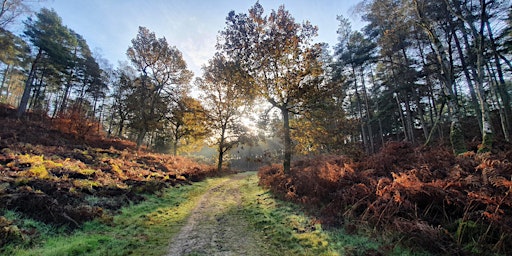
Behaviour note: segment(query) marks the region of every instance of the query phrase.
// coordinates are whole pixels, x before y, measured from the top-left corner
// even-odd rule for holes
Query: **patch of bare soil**
[[[241,173],[231,177],[230,179],[210,189],[203,195],[198,204],[192,212],[186,224],[171,242],[168,256],[193,255],[267,255],[263,240],[258,233],[251,229],[245,219],[239,214],[242,206],[243,197],[240,187],[244,183],[240,181],[247,177],[251,174],[245,173]]]

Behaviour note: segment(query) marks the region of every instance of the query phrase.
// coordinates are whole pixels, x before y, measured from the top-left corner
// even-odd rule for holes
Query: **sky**
[[[218,32],[225,28],[225,20],[229,12],[233,10],[237,13],[247,13],[249,8],[255,4],[256,0],[45,0],[32,7],[35,11],[43,7],[55,10],[62,19],[63,24],[84,37],[91,49],[114,66],[118,65],[119,61],[127,61],[126,52],[131,43],[132,39],[136,37],[139,26],[143,26],[154,32],[158,38],[165,37],[169,44],[175,46],[182,52],[189,69],[193,71],[195,76],[201,76],[201,68],[214,54]],[[353,29],[357,29],[361,27],[360,15],[354,13],[355,7],[359,0],[259,0],[266,14],[282,5],[289,11],[296,22],[309,21],[320,28],[316,42],[327,42],[332,48],[337,42],[336,30],[338,26],[337,15],[342,15],[351,21]]]

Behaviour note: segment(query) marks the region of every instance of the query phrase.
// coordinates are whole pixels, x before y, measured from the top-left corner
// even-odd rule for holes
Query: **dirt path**
[[[210,189],[203,195],[198,204],[192,212],[187,223],[170,243],[170,248],[167,255],[266,255],[263,241],[256,232],[250,230],[246,222],[239,214],[243,197],[240,188],[244,182],[242,180],[254,174],[252,173],[242,173],[233,176],[228,180]]]

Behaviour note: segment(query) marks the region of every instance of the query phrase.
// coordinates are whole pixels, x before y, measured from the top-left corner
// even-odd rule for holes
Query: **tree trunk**
[[[119,115],[118,130],[116,134],[117,137],[121,139],[124,129],[125,120],[127,119],[126,115],[120,108],[118,112],[117,110],[117,114]]]
[[[84,80],[82,84],[82,87],[81,87],[79,95],[77,100],[78,102],[78,108],[80,112],[82,108],[85,95],[86,81]]]
[[[410,103],[410,94],[408,93],[408,89],[406,89],[405,92],[405,104],[407,116],[407,122],[408,138],[409,136],[411,142],[415,144],[415,139],[413,121],[413,115]],[[401,51],[405,61],[405,64],[406,68],[410,68],[410,64],[409,59],[407,55],[405,47],[402,47]],[[414,86],[415,85],[408,82],[406,83],[407,87],[410,87],[410,90],[413,91],[415,90]]]
[[[108,127],[107,134],[107,138],[111,138],[112,134],[112,131],[114,119],[114,110],[113,112],[111,107],[110,111],[111,111],[109,116]]]
[[[372,116],[369,104],[368,95],[367,93],[365,80],[364,75],[363,68],[361,68],[361,78],[362,86],[364,101],[365,101],[366,115],[365,120],[368,131],[369,143],[370,143],[369,150],[370,153],[374,153],[375,151],[374,141],[373,136],[373,132],[371,124]]]
[[[402,124],[405,139],[409,141],[407,129],[405,122],[405,121],[402,108],[400,102],[400,100],[397,93],[394,93],[393,97],[396,99],[397,107],[399,114],[400,119]]]
[[[425,115],[424,110],[421,106],[420,98],[419,94],[421,94],[415,89],[413,89],[413,97],[418,110],[418,115],[422,129],[424,136],[425,141],[428,138],[429,130],[427,123],[425,119]]]
[[[96,116],[97,106],[98,98],[96,97],[94,97],[93,102],[94,102],[93,105],[93,110],[91,115],[90,113],[90,118],[94,119]],[[82,110],[81,108],[77,111],[81,112]]]
[[[473,83],[473,80],[470,75],[468,66],[466,63],[466,58],[463,53],[460,43],[460,42],[456,34],[454,32],[454,40],[456,44],[457,51],[460,58],[462,69],[466,79],[471,98],[471,102],[474,110],[477,116],[477,118],[479,125],[480,132],[483,133],[482,126],[483,128],[482,121],[482,113],[479,105],[478,100]],[[467,32],[463,31],[462,30],[463,34]]]
[[[36,57],[32,63],[30,72],[25,83],[25,86],[23,94],[19,105],[16,114],[17,118],[21,118],[26,111],[32,88],[32,85],[35,74],[36,69],[39,62],[42,56],[42,49],[39,49],[38,53]]]
[[[292,147],[290,130],[289,117],[289,111],[286,106],[282,106],[280,110],[283,116],[283,121],[284,143],[284,152],[283,165],[283,169],[285,173],[289,173],[291,170],[291,163]]]
[[[55,99],[53,103],[53,108],[52,119],[56,118],[58,110],[59,102],[59,95],[55,94]]]
[[[430,124],[431,125],[427,125],[427,121],[425,119],[424,115],[426,115],[423,108],[420,107],[420,98],[421,96],[419,92],[415,90],[415,94],[416,102],[420,111],[419,116],[420,114],[423,129],[426,141],[426,142],[430,141],[431,133],[428,128],[434,129],[434,114],[432,110],[435,106],[432,90],[432,82],[428,73],[425,77],[426,83],[427,95],[429,102],[428,113]],[[418,39],[418,48],[422,63],[426,68],[427,63],[423,48],[421,44]]]
[[[225,124],[223,124],[221,128],[221,135],[218,147],[218,156],[217,167],[217,171],[220,172],[222,171],[223,159],[224,154],[226,150],[225,147],[225,137],[226,129],[227,129]]]
[[[173,143],[173,155],[176,156],[178,155],[178,142],[175,140]]]
[[[99,114],[97,122],[97,126],[98,130],[97,129],[98,135],[101,132],[103,116],[104,114],[105,98],[102,98],[102,101],[100,106],[99,107]]]
[[[407,116],[406,119],[407,132],[410,142],[414,144],[415,142],[414,129],[412,117],[412,112],[408,95],[406,95],[405,103],[406,111]]]
[[[494,96],[496,100],[496,103],[500,118],[501,129],[503,133],[505,141],[509,142],[510,140],[507,127],[506,120],[507,120],[505,111],[504,102],[500,104],[500,96],[498,92],[497,93],[498,82],[495,77],[495,75],[491,69],[490,65],[486,63],[486,68],[489,75],[490,82],[490,86],[491,92]]]
[[[123,133],[124,127],[124,119],[120,119],[120,121],[118,125],[118,131],[116,136],[120,138],[121,138]]]
[[[379,148],[384,146],[384,135],[383,131],[382,122],[381,118],[377,118],[377,121],[379,129],[379,135],[381,144]],[[376,85],[373,69],[370,68],[370,76],[373,87],[377,86]],[[380,115],[379,105],[378,101],[375,101],[375,109],[376,113],[379,113],[376,115]],[[378,151],[378,148],[377,149]]]
[[[61,103],[61,105],[58,112],[61,114],[64,113],[65,110],[67,106],[67,101],[68,99],[71,86],[71,81],[68,81],[67,86],[66,84],[65,89]]]
[[[493,55],[497,73],[498,73],[498,79],[499,83],[497,83],[497,91],[500,97],[503,102],[503,111],[502,124],[504,131],[505,141],[510,142],[509,136],[511,123],[510,124],[510,119],[512,114],[512,110],[510,104],[510,96],[506,88],[506,83],[504,77],[503,70],[501,64],[500,59],[495,41],[490,23],[487,18],[485,21],[491,47],[492,52],[493,50]]]
[[[484,84],[484,50],[485,52],[484,43],[484,24],[486,9],[486,5],[484,0],[480,1],[482,9],[481,12],[480,29],[476,40],[477,64],[476,62],[477,74],[477,88],[476,92],[480,104],[482,115],[482,141],[481,145],[478,150],[478,152],[486,152],[491,150],[493,142],[493,134],[488,105],[485,97]]]
[[[6,98],[5,98],[7,103],[13,105],[17,105],[15,104],[10,102],[14,102],[11,99],[10,95],[11,87],[11,82],[9,82],[6,87],[5,90],[5,94]]]
[[[176,156],[178,155],[177,151],[178,151],[179,133],[178,131],[180,126],[178,125],[176,125],[175,133],[174,133],[173,150],[173,155]]]
[[[355,97],[356,95],[357,105],[359,115],[361,134],[365,151],[366,153],[370,153],[368,138],[366,132],[364,115],[363,114],[362,101],[359,92],[357,84],[357,77],[355,71],[355,69],[352,65],[352,71],[354,79]]]
[[[136,142],[137,144],[136,146],[138,150],[142,144],[147,132],[147,129],[145,125],[144,125],[142,129],[139,132],[137,136]]]
[[[43,82],[45,74],[45,69],[43,69],[39,78],[38,81],[35,81],[36,86],[32,96],[32,98],[30,101],[29,109],[36,110],[41,110],[42,108],[42,103],[41,98],[43,97],[44,99],[44,94],[45,90],[44,89],[42,94],[41,91],[42,87],[43,89]]]
[[[3,90],[4,90],[5,83],[7,79],[8,74],[9,76],[9,71],[11,67],[10,63],[9,65],[8,63],[7,66],[4,71],[4,72],[0,86],[0,98],[1,100]],[[6,97],[7,99],[7,94]]]
[[[219,145],[219,149],[217,150],[219,150],[218,159],[217,167],[217,171],[220,172],[222,171],[223,159],[224,152],[223,148]]]

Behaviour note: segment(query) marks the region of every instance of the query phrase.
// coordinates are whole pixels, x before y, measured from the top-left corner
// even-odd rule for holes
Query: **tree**
[[[473,40],[471,48],[468,43],[466,45],[468,52],[471,57],[468,61],[472,61],[473,79],[476,94],[480,108],[479,113],[482,136],[482,146],[481,151],[486,151],[490,149],[494,135],[491,123],[488,104],[486,98],[484,88],[485,75],[484,70],[485,56],[485,26],[488,18],[487,7],[490,2],[482,0],[477,8],[469,7],[469,8],[458,1],[447,1],[442,5],[445,9],[450,10],[452,16],[458,18],[463,24],[459,26],[459,30],[463,33],[463,37],[467,40],[468,36],[467,30],[469,30]],[[452,123],[450,136],[455,153],[461,153],[465,151],[463,146],[462,135],[456,136],[463,133],[459,123],[460,115],[454,94],[451,90],[455,81],[455,75],[448,65],[450,60],[446,54],[444,46],[438,34],[439,29],[432,24],[439,24],[436,14],[437,5],[433,6],[430,2],[415,0],[414,5],[419,24],[425,31],[432,43],[440,66],[444,74],[443,78],[444,92],[450,97],[449,104],[449,109],[452,115]],[[504,130],[505,140],[509,138],[506,124]],[[479,13],[475,13],[469,10],[479,10]],[[479,18],[479,25],[474,21]],[[492,35],[492,31],[488,30],[489,35]],[[504,107],[509,109],[509,106]]]
[[[373,113],[369,98],[368,91],[366,87],[367,82],[366,71],[370,65],[374,62],[374,58],[376,44],[364,37],[362,33],[358,32],[352,32],[350,29],[350,23],[342,17],[338,16],[340,23],[338,34],[339,43],[335,47],[336,65],[340,72],[346,73],[350,78],[347,82],[353,84],[354,93],[356,102],[359,119],[361,135],[366,152],[371,153],[375,150],[373,138],[372,119]]]
[[[139,107],[146,108],[139,111],[139,122],[136,126],[138,130],[137,141],[137,145],[139,148],[148,132],[157,128],[153,125],[163,119],[163,114],[168,111],[164,109],[157,110],[157,107],[165,108],[167,105],[162,103],[165,97],[170,97],[174,95],[178,95],[180,85],[188,84],[193,74],[191,71],[187,70],[187,66],[180,51],[175,47],[168,44],[165,38],[156,38],[155,33],[151,32],[146,27],[140,27],[136,38],[132,40],[132,44],[127,51],[127,56],[140,74],[140,89],[136,98],[140,102]]]
[[[380,0],[376,1],[365,1],[360,5],[364,11],[363,19],[368,22],[362,33],[350,31],[348,22],[340,21],[340,43],[335,50],[337,64],[334,69],[348,77],[347,83],[353,86],[346,91],[348,98],[346,109],[350,112],[349,117],[372,123],[366,130],[361,126],[361,136],[366,148],[373,143],[370,129],[375,130],[377,121],[382,144],[387,139],[408,140],[418,143],[421,139],[417,133],[421,127],[427,146],[435,132],[442,141],[445,131],[449,129],[452,148],[456,154],[466,151],[465,139],[477,136],[476,131],[480,131],[482,140],[479,151],[488,151],[491,147],[494,135],[502,131],[504,141],[509,141],[511,108],[506,66],[511,67],[507,50],[507,36],[511,31],[504,26],[504,13],[510,13],[510,0],[487,0],[471,1],[449,0],[430,1],[416,0]],[[376,44],[376,50],[374,56],[366,46]]]
[[[0,83],[0,99],[8,81],[9,77],[14,73],[16,69],[24,68],[26,64],[26,60],[29,60],[30,49],[28,45],[24,40],[8,31],[0,28],[0,49],[3,49],[0,53],[0,62],[5,63],[5,68],[2,75],[2,79]],[[5,95],[6,98],[9,95]]]
[[[24,32],[29,39],[29,40],[36,49],[37,53],[31,64],[30,70],[25,83],[25,87],[17,112],[17,118],[21,117],[26,111],[37,69],[44,56],[46,56],[54,63],[66,66],[71,58],[71,54],[67,47],[69,42],[73,41],[70,31],[63,25],[61,19],[54,10],[43,8],[40,12],[36,14],[36,20],[29,18],[25,25],[26,28]]]
[[[67,46],[70,53],[70,58],[65,68],[65,77],[64,88],[60,105],[59,111],[62,115],[66,109],[72,88],[78,83],[82,84],[82,88],[79,95],[80,101],[83,101],[84,90],[87,85],[88,75],[88,68],[92,65],[91,62],[95,62],[94,58],[92,58],[90,49],[85,40],[82,36],[71,30],[70,29],[71,39],[69,41]]]
[[[133,93],[135,86],[136,75],[136,71],[130,66],[126,63],[122,63],[115,71],[115,80],[113,83],[112,93],[109,97],[112,99],[111,106],[110,120],[109,124],[108,135],[113,134],[118,137],[123,137],[125,130],[125,125],[128,120],[131,113],[128,100],[129,96]],[[112,131],[117,127],[117,132]]]
[[[167,117],[166,117],[170,124],[169,130],[172,137],[172,149],[174,155],[178,155],[179,150],[178,149],[186,146],[191,149],[203,141],[209,132],[208,125],[208,117],[206,112],[200,101],[197,100],[187,95],[182,95],[178,100]]]
[[[109,88],[108,83],[110,74],[104,70],[101,69],[99,65],[96,61],[92,56],[87,56],[84,64],[84,68],[83,83],[85,86],[85,92],[92,99],[93,107],[92,115],[93,117],[95,112],[96,114],[99,101],[103,99],[107,96],[107,92]]]
[[[315,154],[337,154],[344,153],[345,147],[344,143],[354,129],[355,124],[346,119],[345,112],[338,102],[337,98],[330,97],[321,99],[317,98],[317,103],[321,105],[303,112],[292,120],[290,124],[292,128],[291,133],[292,139],[296,142],[294,146],[295,152],[306,155]]]
[[[163,128],[165,115],[169,112],[169,106],[168,102],[172,101],[170,95],[160,94],[154,94],[153,88],[157,86],[151,81],[144,81],[142,77],[137,77],[131,85],[133,86],[130,93],[127,98],[127,107],[129,112],[128,119],[128,126],[131,131],[130,139],[134,140],[137,144],[137,148],[141,146],[147,133],[151,134],[153,132]]]
[[[241,123],[240,117],[244,110],[250,100],[250,94],[247,90],[252,87],[251,81],[246,72],[240,69],[240,67],[237,63],[227,60],[222,54],[217,54],[209,62],[208,66],[203,67],[203,78],[196,81],[196,83],[203,93],[202,101],[207,112],[209,126],[214,135],[212,144],[217,146],[218,157],[217,166],[218,171],[222,170],[223,163],[225,154],[238,145],[248,141],[248,136],[247,129]]]
[[[308,22],[301,24],[297,23],[288,11],[282,5],[277,11],[272,10],[269,16],[263,16],[263,8],[258,2],[250,9],[248,14],[237,14],[230,12],[226,20],[227,27],[221,32],[221,39],[217,47],[221,50],[232,60],[241,66],[254,82],[253,94],[266,100],[281,112],[283,124],[283,139],[284,143],[283,168],[285,172],[289,172],[291,167],[292,147],[290,120],[292,114],[297,113],[306,108],[305,97],[319,83],[322,67],[318,57],[322,54],[321,44],[312,45],[312,39],[317,35],[317,28]]]

